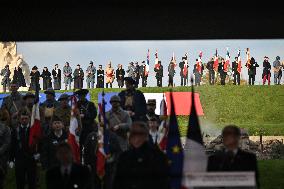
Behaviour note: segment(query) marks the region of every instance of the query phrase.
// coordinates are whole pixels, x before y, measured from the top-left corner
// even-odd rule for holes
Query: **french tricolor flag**
[[[192,102],[190,114],[189,118],[189,122],[186,139],[184,150],[184,154],[183,173],[184,177],[183,184],[183,188],[189,187],[190,186],[185,186],[186,181],[185,183],[186,175],[189,174],[199,172],[206,172],[207,170],[207,161],[208,159],[206,154],[202,136],[198,118],[196,109],[195,105],[194,94],[194,87],[192,87],[192,93],[191,102]]]
[[[238,57],[237,61],[238,65],[237,71],[240,73],[241,73],[241,67],[242,69],[241,60],[240,50],[238,50],[238,56],[236,57]]]
[[[145,67],[145,76],[148,76],[149,72],[150,56],[150,50],[148,49],[147,55],[147,59]]]
[[[216,49],[214,60],[213,68],[216,72],[218,69],[219,64],[218,57],[218,50]]]
[[[158,62],[159,61],[158,56],[158,51],[156,49],[155,58],[155,68],[159,67]]]
[[[42,130],[40,122],[40,118],[39,105],[39,89],[38,85],[37,85],[35,93],[35,102],[32,109],[31,124],[31,126],[29,132],[29,146],[32,147],[36,147],[37,149],[37,145],[39,141],[42,137]]]
[[[72,108],[71,112],[70,123],[68,139],[68,142],[71,147],[73,154],[74,160],[76,163],[80,163],[80,153],[79,136],[78,137],[77,132],[80,128],[79,127],[79,123],[75,113],[77,110],[77,99],[75,95],[71,96],[71,104]]]
[[[161,150],[164,151],[166,150],[167,138],[168,134],[167,119],[167,110],[168,112],[167,108],[166,101],[164,97],[164,95],[163,94],[163,98],[160,104],[160,116],[164,117],[163,118],[160,126],[159,129],[160,136],[158,140],[158,143]]]
[[[229,68],[230,62],[230,56],[228,48],[227,49],[226,56],[224,68],[225,72],[227,72]]]

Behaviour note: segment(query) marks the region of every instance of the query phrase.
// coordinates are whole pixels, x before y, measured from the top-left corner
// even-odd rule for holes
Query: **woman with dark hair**
[[[41,76],[43,79],[43,90],[45,90],[49,88],[52,88],[51,79],[51,74],[48,69],[47,67],[44,67],[43,71],[41,75]]]
[[[40,80],[40,72],[39,72],[37,67],[35,65],[32,69],[32,70],[30,74],[31,79],[31,83],[30,90],[34,90],[35,92],[37,86],[40,90],[39,78]]]
[[[13,82],[16,82],[17,83],[19,87],[26,87],[26,85],[24,77],[22,70],[22,67],[21,69],[18,65],[18,67],[15,67],[14,72],[13,78]]]

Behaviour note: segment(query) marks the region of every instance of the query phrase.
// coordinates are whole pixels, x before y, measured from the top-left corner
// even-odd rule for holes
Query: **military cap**
[[[156,105],[156,99],[148,99],[147,104],[148,105]]]
[[[69,95],[65,93],[61,94],[61,95],[58,99],[58,101],[69,99]]]
[[[52,118],[52,122],[58,121],[63,122],[63,120],[58,116],[53,116]]]
[[[75,94],[80,96],[81,95],[86,95],[90,92],[89,91],[88,89],[80,89],[76,91],[75,90]]]
[[[280,60],[280,57],[278,56],[277,55],[276,60]]]
[[[145,63],[145,61],[142,61],[142,63]]]
[[[50,94],[54,96],[55,96],[55,91],[51,88],[47,89],[45,92],[44,90],[44,94]]]
[[[131,77],[126,77],[125,76],[124,81],[126,81],[132,84],[135,84],[137,82]]]
[[[263,58],[265,58],[269,59],[270,58],[266,56]]]
[[[37,70],[39,68],[37,66],[33,66],[32,70]]]
[[[24,101],[25,100],[28,98],[35,98],[35,95],[33,93],[29,92],[27,92],[23,97]]]
[[[77,66],[80,66],[80,64],[77,64]]]
[[[119,96],[117,95],[115,95],[111,97],[110,102],[110,103],[115,102],[121,102],[121,100]]]
[[[93,64],[93,61],[90,61],[90,64]]]

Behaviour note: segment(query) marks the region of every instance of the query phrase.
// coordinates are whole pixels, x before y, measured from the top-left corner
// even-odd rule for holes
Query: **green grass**
[[[259,177],[261,189],[282,189],[284,185],[283,173],[284,167],[284,160],[260,160],[259,162],[258,160],[259,173]],[[15,183],[14,174],[14,170],[10,170],[8,173],[6,183],[6,189],[12,189],[16,188]],[[44,172],[41,172],[40,187],[41,189],[45,189]]]
[[[200,98],[204,113],[204,116],[200,116],[200,122],[204,132],[210,135],[218,135],[223,127],[228,124],[235,124],[242,128],[247,129],[250,135],[259,135],[259,133],[266,135],[284,135],[284,86],[249,86],[245,85],[237,86],[232,85],[222,86],[218,85],[214,86],[203,85],[194,89],[200,94]],[[171,89],[166,87],[164,88],[150,87],[148,88],[139,88],[140,91],[152,93],[167,92]],[[178,119],[182,135],[185,135],[188,121],[188,116],[179,116]],[[103,90],[100,89],[94,89],[90,91],[92,101],[97,102],[97,94]],[[191,91],[191,87],[175,87],[172,91]],[[121,89],[105,89],[105,92],[119,92]]]

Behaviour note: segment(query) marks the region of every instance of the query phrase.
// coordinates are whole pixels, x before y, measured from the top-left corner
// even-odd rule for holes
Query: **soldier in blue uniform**
[[[69,64],[70,63],[66,62],[64,68],[63,66],[64,81],[65,85],[65,89],[66,91],[68,86],[70,91],[71,90],[72,76],[72,69]]]
[[[95,66],[94,66],[92,61],[90,61],[90,63],[86,71],[86,81],[88,90],[90,88],[94,89],[92,88],[94,88],[95,78],[96,70]]]

